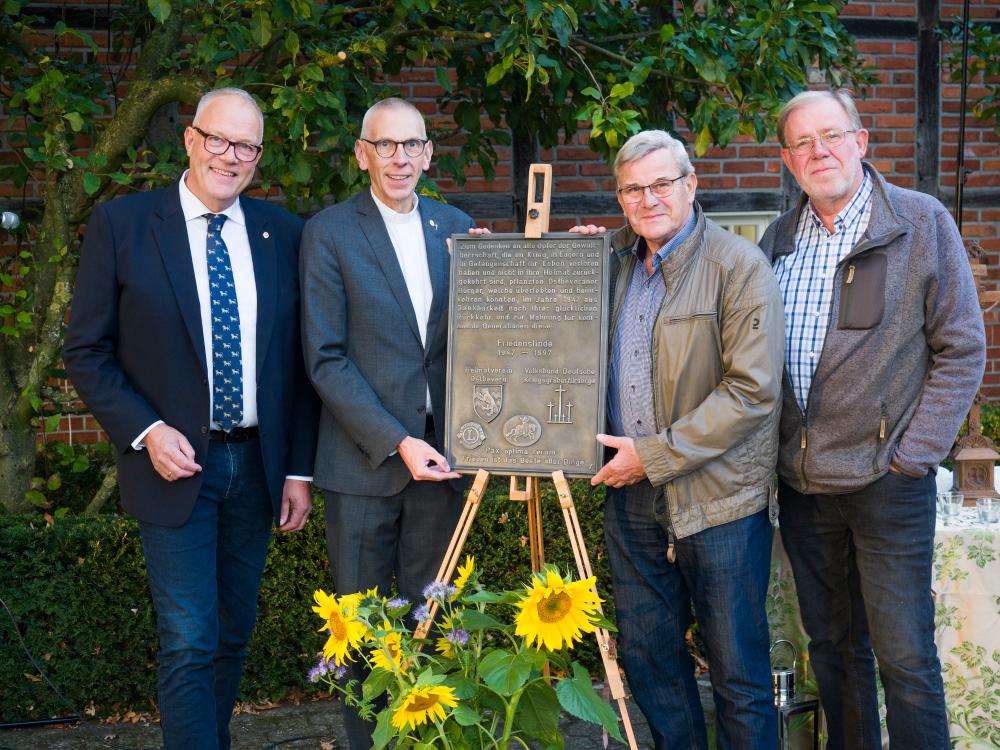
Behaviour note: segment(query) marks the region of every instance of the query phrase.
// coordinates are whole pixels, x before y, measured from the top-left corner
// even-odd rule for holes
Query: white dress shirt
[[[238,426],[248,427],[257,425],[256,385],[256,343],[257,299],[253,264],[243,212],[238,199],[221,213],[227,216],[222,228],[222,236],[228,250],[236,291],[240,323],[242,377],[243,381],[243,417]],[[199,302],[200,314],[207,367],[209,398],[209,419],[213,413],[213,362],[210,297],[207,262],[207,237],[208,221],[203,215],[213,213],[186,187],[186,170],[179,183],[181,208],[184,216]],[[137,450],[145,446],[142,442],[149,431],[163,421],[159,420],[145,429],[131,445]],[[212,420],[210,429],[218,429],[218,425]]]
[[[404,213],[397,212],[380,201],[373,192],[372,197],[383,219],[403,275],[417,321],[421,343],[426,347],[426,333],[433,296],[433,291],[428,264],[426,247],[421,219],[418,209],[418,198],[414,194],[414,205],[411,211]],[[426,396],[427,413],[431,414],[432,409],[429,389],[429,385]]]

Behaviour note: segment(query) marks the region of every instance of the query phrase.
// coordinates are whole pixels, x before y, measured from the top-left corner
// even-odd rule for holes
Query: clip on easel
[[[442,583],[449,583],[455,571],[491,473],[480,468],[468,495],[460,518],[435,580]],[[552,174],[551,164],[532,164],[529,171],[529,194],[524,236],[529,239],[540,239],[549,226]],[[528,532],[532,571],[539,572],[544,564],[544,548],[542,536],[539,477],[524,476],[524,488],[518,487],[518,475],[510,475],[510,500],[527,502]],[[569,484],[563,472],[559,470],[552,473],[552,480],[557,493],[580,580],[592,577],[593,573]],[[610,695],[618,704],[630,750],[637,750],[637,745],[625,702],[625,690],[619,671],[615,644],[607,629],[598,627],[595,632]],[[429,616],[415,629],[415,638],[426,638],[439,607],[436,601],[428,600]]]

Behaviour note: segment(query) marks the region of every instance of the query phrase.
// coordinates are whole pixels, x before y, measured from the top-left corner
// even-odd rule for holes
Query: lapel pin
[[[265,231],[261,234],[264,239],[268,239],[270,235],[269,236],[269,232]]]
[[[431,219],[430,219],[428,223],[432,229],[437,230],[437,224],[435,220]]]

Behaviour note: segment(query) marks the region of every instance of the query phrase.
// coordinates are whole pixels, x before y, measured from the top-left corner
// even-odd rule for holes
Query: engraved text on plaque
[[[600,466],[601,448],[593,436],[603,430],[607,339],[607,237],[550,232],[539,239],[527,239],[520,235],[456,235],[453,239],[450,310],[446,453],[452,467],[460,471],[486,470],[496,473],[545,476],[559,469],[572,476],[592,476]]]

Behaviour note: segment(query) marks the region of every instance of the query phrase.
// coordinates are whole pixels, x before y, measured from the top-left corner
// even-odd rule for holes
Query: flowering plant
[[[467,557],[452,585],[434,581],[425,588],[424,595],[440,607],[434,637],[418,638],[408,626],[426,621],[431,613],[425,603],[414,608],[404,599],[385,599],[376,590],[336,597],[317,590],[313,609],[324,621],[320,630],[329,633],[320,661],[309,675],[312,681],[325,683],[376,725],[373,739],[376,750],[392,745],[396,748],[471,750],[504,750],[539,743],[546,748],[563,748],[563,739],[558,729],[560,709],[605,728],[610,735],[623,742],[614,710],[594,691],[588,671],[569,653],[584,633],[611,626],[601,615],[593,578],[575,582],[562,576],[554,566],[546,566],[524,590],[495,593],[482,586],[472,557]],[[345,664],[357,659],[371,671],[363,685],[345,679]]]

